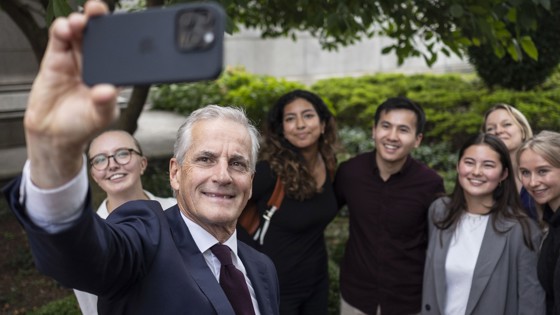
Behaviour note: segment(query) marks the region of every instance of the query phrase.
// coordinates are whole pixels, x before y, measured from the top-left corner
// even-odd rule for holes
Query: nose
[[[538,177],[534,174],[532,172],[529,178],[529,187],[537,187],[539,184]]]
[[[301,117],[297,117],[296,120],[296,128],[301,129],[305,128],[305,122],[303,118]]]
[[[117,164],[116,157],[114,156],[109,156],[108,159],[108,168],[111,169],[116,169],[120,167],[121,166],[118,162]]]
[[[480,175],[481,174],[482,166],[483,165],[477,164],[473,167],[472,172],[472,174],[476,176]]]
[[[396,140],[398,139],[397,134],[398,136],[398,132],[396,128],[391,128],[389,132],[387,138],[390,140]]]
[[[503,133],[504,130],[503,127],[502,127],[498,125],[497,127],[496,125],[496,135],[498,135],[502,133]]]
[[[225,161],[219,161],[214,168],[214,175],[213,177],[214,181],[218,182],[219,184],[224,185],[228,184],[232,182],[232,178],[229,171],[229,165],[228,161],[223,160]]]

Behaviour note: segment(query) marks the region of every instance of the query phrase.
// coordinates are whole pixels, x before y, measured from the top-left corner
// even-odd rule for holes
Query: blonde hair
[[[493,112],[497,110],[502,109],[506,111],[512,117],[515,124],[521,129],[522,135],[522,142],[533,137],[533,132],[531,127],[526,117],[516,108],[510,105],[503,103],[498,103],[489,109],[485,114],[483,123],[481,127],[481,132],[486,133],[486,127],[488,116]]]
[[[531,150],[540,156],[555,168],[560,168],[560,133],[544,130],[532,138],[524,142],[516,154],[516,160],[518,164],[522,153],[528,150]],[[542,205],[535,203],[537,208],[539,223],[543,228],[547,229],[547,224],[542,220],[543,212]]]

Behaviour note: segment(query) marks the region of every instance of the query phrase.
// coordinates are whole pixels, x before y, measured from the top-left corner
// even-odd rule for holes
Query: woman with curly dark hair
[[[284,186],[285,195],[279,208],[272,217],[261,244],[257,243],[253,244],[272,259],[277,269],[281,295],[280,310],[282,314],[326,314],[328,301],[328,263],[324,234],[324,230],[337,213],[337,205],[332,185],[332,179],[336,166],[335,147],[337,139],[334,118],[321,98],[311,92],[302,90],[294,90],[280,97],[268,114],[267,125],[264,134],[261,158],[256,168],[251,201],[256,203],[261,216],[267,208],[267,203],[274,190],[277,177]]]

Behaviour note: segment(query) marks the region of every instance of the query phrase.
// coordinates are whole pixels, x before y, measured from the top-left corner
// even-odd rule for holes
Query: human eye
[[[290,122],[294,120],[294,116],[290,115],[291,116],[285,116],[284,118],[284,122]]]
[[[120,149],[115,152],[115,157],[118,158],[125,158],[129,156],[130,155],[130,151],[127,149]]]
[[[538,175],[541,176],[545,176],[547,173],[548,175],[549,169],[545,169],[547,168],[543,169],[539,169],[537,172]]]
[[[525,169],[520,169],[519,174],[520,172],[521,177],[526,178],[530,177],[530,171],[529,171]]]
[[[196,161],[202,163],[209,163],[211,162],[211,158],[210,158],[206,156],[201,156],[196,158]]]
[[[230,164],[233,169],[240,172],[244,172],[248,171],[249,167],[247,162],[239,160],[235,160],[230,163]]]
[[[463,158],[462,163],[469,166],[474,165],[474,161],[470,159],[464,159]]]
[[[411,130],[407,127],[403,127],[399,128],[399,131],[402,133],[409,133],[410,131]]]
[[[106,162],[108,157],[107,156],[103,154],[101,154],[94,156],[91,160],[91,164],[94,166],[104,165]]]
[[[303,116],[307,119],[311,119],[316,117],[316,114],[313,112],[309,112],[307,113]]]

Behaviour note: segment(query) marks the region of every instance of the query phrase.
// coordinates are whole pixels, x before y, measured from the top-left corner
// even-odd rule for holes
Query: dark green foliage
[[[305,88],[302,84],[275,78],[271,76],[250,74],[240,69],[228,69],[216,81],[185,84],[179,84],[163,85],[155,89],[153,96],[154,108],[174,111],[183,114],[187,114],[203,106],[210,104],[215,104],[223,106],[232,105],[243,107],[249,117],[256,125],[261,126],[271,105],[282,95],[294,89]]]
[[[342,160],[371,148],[371,131],[375,110],[386,98],[400,95],[408,97],[417,102],[424,108],[427,118],[423,144],[430,145],[442,142],[447,143],[452,151],[457,149],[467,137],[479,131],[484,112],[494,104],[500,102],[508,103],[518,108],[525,114],[536,131],[545,129],[560,130],[560,71],[556,71],[540,88],[531,91],[489,90],[474,76],[450,74],[442,75],[423,75],[381,74],[352,78],[335,78],[320,80],[308,88],[322,97],[328,105],[336,118],[342,142],[346,149],[340,157]],[[171,110],[186,114],[205,104],[212,103],[244,106],[252,120],[258,123],[263,121],[269,108],[280,95],[295,88],[305,88],[301,84],[278,79],[268,76],[253,75],[239,69],[227,70],[216,82],[181,85],[162,86],[155,92],[154,103],[156,108]]]
[[[81,313],[75,297],[73,294],[62,299],[56,300],[34,311],[28,312],[27,315],[80,315]]]
[[[486,89],[479,81],[472,77],[456,75],[416,75],[410,76],[386,74],[353,78],[337,78],[320,80],[310,88],[320,95],[335,108],[338,126],[342,130],[346,127],[360,130],[367,135],[364,139],[369,139],[375,110],[386,98],[399,95],[403,95],[417,102],[424,108],[427,118],[423,144],[430,145],[442,142],[447,143],[452,151],[457,149],[467,137],[479,131],[484,113],[495,103],[504,102],[517,107],[526,115],[535,130],[560,130],[560,78],[558,70],[540,89],[529,91],[495,90]]]
[[[558,20],[560,17],[560,0],[551,0],[551,12],[543,12],[543,17],[539,20],[537,28],[529,34],[538,50],[538,60],[531,59],[525,52],[519,51],[522,55],[522,59],[518,62],[513,59],[511,55],[506,54],[503,58],[499,58],[494,52],[490,44],[488,43],[478,46],[472,46],[468,48],[469,61],[475,66],[477,72],[484,82],[490,87],[498,86],[518,90],[528,90],[543,83],[554,70],[560,62],[560,24]],[[509,23],[508,29],[513,30],[517,23]]]

